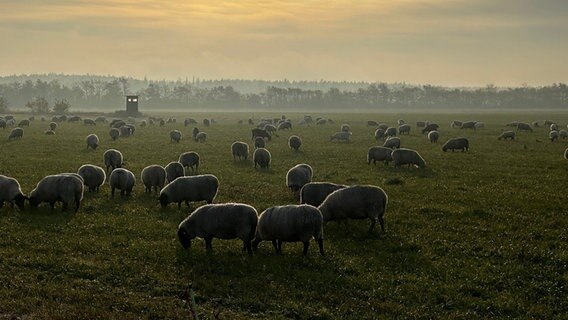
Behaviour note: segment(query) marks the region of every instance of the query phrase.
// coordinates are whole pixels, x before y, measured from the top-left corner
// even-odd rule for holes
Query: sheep
[[[393,137],[389,138],[384,142],[383,147],[392,148],[390,149],[400,148],[401,142],[400,138],[396,137]]]
[[[145,187],[145,192],[151,193],[152,187],[155,189],[155,193],[158,194],[165,184],[166,178],[166,171],[163,166],[157,165],[149,165],[142,170],[141,175],[141,180]]]
[[[75,122],[81,121],[81,117],[77,116],[72,116],[71,118],[70,116],[68,120],[66,120],[70,123],[74,123]]]
[[[469,150],[469,142],[467,138],[452,138],[454,139],[450,139],[443,145],[442,150],[445,152],[450,149],[451,149],[453,153],[456,149],[464,151],[464,152]]]
[[[327,124],[327,120],[322,118],[323,119],[320,119],[316,121],[316,125],[323,125]]]
[[[78,169],[77,174],[83,178],[84,184],[88,189],[89,192],[99,192],[100,186],[103,185],[106,179],[106,174],[104,169],[98,166],[90,164],[85,164]]]
[[[342,132],[337,132],[330,136],[330,141],[336,140],[339,141],[344,141],[348,143],[350,140],[351,132],[346,132],[340,131]]]
[[[20,210],[24,209],[24,202],[29,199],[22,191],[19,183],[16,179],[2,175],[0,175],[0,208],[2,208],[5,202],[11,203],[10,204],[13,209],[15,204]]]
[[[568,159],[568,148],[567,148],[564,153],[564,157],[567,161]]]
[[[377,129],[376,129],[374,134],[375,138],[375,141],[377,141],[383,138],[385,133],[385,130],[379,128]]]
[[[398,127],[398,133],[402,135],[402,134],[406,134],[408,135],[410,134],[411,126],[407,124],[403,124]]]
[[[144,127],[143,128],[147,126],[148,125],[146,120],[142,120],[140,124],[140,127]]]
[[[399,119],[398,121],[397,119],[397,125],[400,126],[406,123],[405,122],[403,119]]]
[[[377,129],[381,129],[385,131],[389,128],[389,125],[385,123],[380,123],[377,127]]]
[[[21,138],[23,137],[24,131],[22,128],[18,127],[12,129],[10,134],[8,138],[10,140],[14,139]]]
[[[435,130],[428,132],[428,140],[432,143],[437,143],[439,138],[439,132]]]
[[[50,130],[55,131],[57,127],[57,123],[55,122],[51,122],[49,125]]]
[[[271,139],[271,135],[265,130],[257,128],[253,128],[255,129],[251,129],[252,136],[251,139],[255,140],[255,137],[260,137],[268,139],[269,142]]]
[[[420,168],[426,168],[426,162],[417,151],[410,149],[400,148],[392,151],[392,157],[394,164],[394,168],[398,168],[402,165],[414,165]]]
[[[264,124],[262,127],[262,129],[266,131],[271,134],[277,131],[278,130],[274,125],[270,124]]]
[[[83,121],[84,125],[87,125],[96,126],[96,122],[91,119],[84,119]]]
[[[425,134],[431,131],[437,130],[439,129],[439,125],[434,123],[430,123],[422,130],[422,134]]]
[[[2,119],[0,119],[0,128],[5,129],[7,125],[6,121]]]
[[[347,187],[346,185],[341,184],[337,184],[326,182],[311,182],[304,185],[300,191],[300,204],[308,204],[316,207],[320,205],[325,199],[328,195],[337,190]]]
[[[553,142],[558,139],[559,134],[557,133],[559,132],[554,130],[549,132],[549,137],[551,141],[552,142]]]
[[[513,121],[508,123],[504,126],[511,127],[517,127],[519,122],[517,121]]]
[[[103,116],[98,116],[94,121],[97,123],[106,123],[107,121],[105,117]]]
[[[254,167],[256,169],[258,164],[262,170],[262,168],[267,168],[268,170],[271,160],[271,155],[269,151],[267,149],[263,148],[258,148],[254,151],[253,155]]]
[[[397,128],[393,127],[389,127],[385,130],[384,137],[386,138],[391,137],[395,137],[397,134]]]
[[[62,211],[65,211],[74,200],[75,204],[75,213],[79,210],[81,202],[83,198],[84,187],[82,178],[74,174],[58,174],[44,177],[31,192],[29,196],[29,201],[32,208],[36,207],[43,202],[48,202],[53,210],[54,209],[55,203],[59,201],[63,202]]]
[[[426,126],[426,122],[424,121],[417,121],[416,124],[417,127],[422,128]]]
[[[182,137],[182,135],[180,131],[178,130],[174,130],[169,133],[171,141],[178,143],[179,143]]]
[[[351,132],[351,128],[350,128],[349,124],[342,124],[340,128],[341,130],[339,131],[346,132]]]
[[[132,129],[128,126],[125,125],[120,127],[120,136],[124,138],[127,138],[131,136],[133,132],[132,133]]]
[[[371,126],[375,127],[378,126],[378,122],[373,120],[368,120],[367,122],[367,126]]]
[[[558,131],[558,125],[554,123],[550,125],[550,131]]]
[[[186,153],[182,153],[179,157],[178,162],[182,164],[183,167],[187,168],[191,168],[192,172],[195,170],[196,171],[197,171],[200,164],[200,157],[198,153],[194,152],[184,152]]]
[[[258,219],[258,223],[252,247],[257,251],[260,241],[271,241],[275,249],[277,254],[282,254],[282,242],[303,242],[303,255],[308,254],[309,240],[313,238],[317,241],[319,248],[320,254],[324,256],[323,237],[323,218],[322,214],[318,208],[308,205],[288,205],[271,207],[262,212]]]
[[[302,144],[302,141],[300,137],[295,135],[293,135],[289,137],[288,141],[288,145],[290,148],[291,149],[295,151],[298,151]]]
[[[555,122],[551,120],[545,120],[544,123],[545,126],[551,126],[549,125],[555,124]]]
[[[112,128],[117,128],[117,129],[121,128],[121,127],[126,125],[126,122],[120,119],[113,119],[109,125]]]
[[[483,122],[476,122],[475,125],[476,129],[484,128],[485,127],[485,123]]]
[[[462,121],[455,120],[451,122],[450,127],[454,129],[461,128],[463,123]]]
[[[505,131],[501,133],[501,134],[498,138],[499,141],[504,139],[505,140],[515,140],[516,133],[513,131]]]
[[[44,131],[44,134],[47,135],[55,135],[55,131],[51,130],[47,129],[49,130]]]
[[[237,203],[228,203],[224,204],[210,204],[202,206],[193,211],[188,217],[181,222],[178,228],[178,239],[185,250],[191,248],[191,240],[197,237],[204,238],[207,250],[211,252],[212,248],[212,238],[225,239],[233,239],[238,238],[243,241],[243,246],[247,251],[249,255],[253,254],[251,242],[254,238],[258,222],[258,214],[256,209],[249,205]]]
[[[112,128],[109,130],[109,134],[111,138],[113,141],[118,139],[120,136],[121,135],[119,129],[115,128]]]
[[[160,191],[159,201],[163,209],[170,203],[177,203],[179,208],[181,208],[181,203],[184,201],[189,208],[189,202],[205,201],[209,204],[211,204],[216,196],[219,185],[219,182],[216,176],[208,174],[206,175],[201,175],[180,177],[169,183]]]
[[[203,143],[207,141],[207,133],[203,132],[200,132],[196,135],[195,140],[195,141]]]
[[[565,139],[568,138],[568,131],[564,130],[559,130],[558,135],[559,133],[559,138]]]
[[[460,129],[471,129],[476,130],[476,129],[475,125],[476,121],[466,121],[465,123],[464,121],[460,127]]]
[[[260,148],[264,148],[265,146],[265,142],[263,138],[261,137],[255,137],[254,141],[255,149]]]
[[[278,126],[278,130],[287,130],[292,129],[292,123],[289,121],[285,121],[281,123]]]
[[[368,150],[367,158],[368,164],[369,166],[371,162],[373,162],[375,166],[377,161],[384,161],[385,166],[386,164],[387,166],[390,161],[392,161],[392,149],[387,147],[375,146],[370,148]]]
[[[532,132],[533,130],[531,126],[527,123],[518,123],[517,126],[517,130],[522,131],[528,131]]]
[[[163,119],[159,119],[159,125],[160,127],[164,127],[165,125],[165,121]]]
[[[22,127],[26,126],[29,127],[30,125],[30,120],[24,119],[25,120],[21,120],[18,124],[18,127]]]
[[[30,116],[28,119],[30,122],[35,120],[35,116]]]
[[[207,127],[209,127],[211,123],[209,119],[203,119],[203,125]]]
[[[530,124],[534,127],[540,127],[540,126],[538,121],[534,121]]]
[[[310,165],[306,164],[299,164],[289,169],[286,175],[286,185],[291,191],[296,192],[300,190],[307,183],[311,182],[313,175],[313,169]]]
[[[384,223],[384,215],[387,208],[388,198],[387,194],[380,187],[368,185],[357,185],[337,190],[328,195],[321,205],[317,208],[322,212],[324,224],[330,221],[341,221],[347,219],[371,219],[371,224],[368,231],[372,232],[377,221],[379,222],[382,232],[385,232]]]
[[[6,122],[7,126],[11,127],[15,125],[15,119],[10,119],[6,120]]]
[[[115,189],[120,189],[120,196],[130,196],[131,193],[136,181],[135,175],[130,171],[126,169],[122,168],[115,168],[111,173],[109,177],[109,184],[111,188],[111,196],[114,197]]]
[[[113,170],[117,168],[121,168],[121,167],[123,163],[123,156],[121,152],[115,149],[109,149],[104,152],[103,156],[103,160],[106,167],[106,171],[109,173]]]
[[[237,141],[233,143],[232,142],[231,149],[233,160],[236,161],[238,157],[239,160],[243,159],[246,160],[248,159],[249,151],[249,147],[247,143],[239,141]]]
[[[169,183],[175,180],[176,178],[185,176],[185,171],[184,167],[180,162],[172,161],[165,167],[166,172],[167,182]]]
[[[89,134],[86,138],[87,149],[91,148],[94,150],[96,150],[98,146],[99,140],[98,136],[95,134]]]

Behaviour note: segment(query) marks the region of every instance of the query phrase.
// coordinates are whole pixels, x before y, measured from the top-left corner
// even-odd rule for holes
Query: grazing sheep
[[[379,128],[377,129],[376,129],[374,134],[375,138],[376,142],[377,141],[383,138],[385,133],[385,130]]]
[[[375,146],[370,148],[369,147],[367,158],[368,164],[369,166],[371,162],[373,162],[375,166],[377,161],[383,161],[386,166],[391,160],[392,162],[392,149],[387,147]]]
[[[111,138],[114,142],[116,140],[120,137],[120,133],[119,129],[115,128],[111,128],[109,131],[109,134]]]
[[[485,123],[483,122],[476,122],[475,126],[477,130],[478,129],[483,128],[485,127]]]
[[[295,192],[300,190],[307,183],[311,182],[313,175],[313,170],[311,166],[307,164],[299,164],[288,170],[286,177],[286,183],[287,187],[291,189],[291,191]]]
[[[141,175],[141,180],[145,187],[145,192],[151,193],[153,187],[156,194],[158,194],[165,184],[166,178],[166,171],[163,166],[157,165],[149,165],[142,170]]]
[[[178,143],[179,143],[182,137],[182,135],[180,131],[178,130],[174,130],[170,132],[170,135],[171,141]]]
[[[23,137],[24,131],[22,128],[18,127],[12,129],[10,134],[8,138],[10,140],[14,139],[21,138]]]
[[[6,121],[2,119],[0,119],[0,128],[5,129],[7,125]]]
[[[207,127],[209,127],[211,123],[212,122],[208,119],[203,119],[203,125]]]
[[[240,238],[243,242],[243,247],[247,250],[248,254],[253,254],[251,242],[254,238],[258,221],[258,214],[255,208],[249,205],[237,203],[229,203],[225,204],[210,204],[199,207],[180,223],[178,230],[178,238],[185,250],[191,248],[191,240],[197,237],[204,238],[207,251],[212,250],[212,238],[225,239],[233,239]]]
[[[168,184],[161,190],[159,200],[162,207],[165,208],[170,203],[177,203],[179,208],[181,208],[181,203],[184,201],[189,208],[189,202],[205,201],[209,204],[211,204],[215,197],[219,186],[219,182],[216,176],[208,174],[207,175],[187,176],[178,178]]]
[[[550,120],[545,120],[544,123],[545,126],[549,126],[553,124],[555,124],[555,122]]]
[[[195,141],[203,143],[207,141],[207,138],[208,136],[206,132],[200,132],[196,135],[195,140]]]
[[[84,184],[88,189],[89,192],[98,192],[101,185],[103,185],[106,179],[106,174],[104,169],[98,166],[93,165],[89,164],[86,164],[81,166],[78,170],[77,174],[83,178]]]
[[[120,136],[124,138],[127,138],[131,136],[133,132],[132,133],[132,129],[128,126],[125,125],[120,127]]]
[[[432,143],[437,143],[439,138],[439,132],[435,130],[428,132],[428,140]]]
[[[237,142],[232,143],[231,148],[232,155],[235,162],[236,161],[238,157],[239,160],[243,159],[246,160],[248,159],[249,151],[249,147],[247,143],[239,141],[235,141]]]
[[[301,138],[295,135],[291,135],[288,140],[288,144],[290,148],[296,151],[298,151],[302,144],[302,142]]]
[[[380,123],[377,127],[377,129],[381,129],[385,131],[389,128],[389,125],[385,123]]]
[[[264,148],[265,146],[265,142],[263,138],[261,137],[255,137],[254,140],[255,149],[260,148]]]
[[[164,121],[166,120],[160,119],[159,121],[159,125],[160,127],[164,127],[166,122]]]
[[[518,123],[517,126],[517,130],[522,131],[528,131],[532,132],[533,130],[531,126],[527,123]]]
[[[55,122],[51,122],[49,125],[50,130],[55,131],[57,127],[57,123]]]
[[[130,196],[131,193],[136,181],[135,175],[130,171],[126,169],[122,168],[115,168],[111,173],[109,179],[109,184],[111,188],[111,196],[114,197],[115,189],[120,189],[120,196]]]
[[[84,125],[87,125],[96,126],[96,122],[94,120],[90,119],[84,119],[83,121]]]
[[[517,127],[519,122],[517,121],[512,121],[514,122],[510,122],[505,125],[505,126],[510,127]]]
[[[186,153],[182,153],[179,157],[178,162],[182,164],[183,167],[187,168],[191,168],[192,172],[197,171],[200,164],[200,157],[198,153],[194,152],[184,152]]]
[[[282,242],[302,242],[304,246],[303,251],[304,255],[308,254],[309,240],[313,238],[317,241],[319,248],[320,254],[324,255],[323,238],[323,219],[322,214],[317,208],[310,205],[288,205],[271,207],[262,212],[259,217],[255,237],[252,246],[256,250],[261,241],[271,241],[275,249],[277,254],[282,254]]]
[[[558,125],[554,123],[550,125],[550,131],[558,131]]]
[[[398,168],[402,165],[414,165],[420,168],[426,168],[426,162],[417,151],[403,148],[399,148],[392,152],[392,158],[394,162],[394,168]]]
[[[121,168],[121,167],[123,163],[123,156],[121,152],[115,149],[110,149],[106,151],[105,151],[103,155],[103,158],[106,169],[106,171],[110,173],[113,170],[117,168]]]
[[[192,136],[194,140],[196,140],[197,134],[201,131],[196,127],[194,127],[192,131]]]
[[[398,133],[402,135],[402,134],[406,134],[408,135],[410,134],[411,126],[407,124],[403,124],[398,127]]]
[[[401,119],[397,120],[397,125],[400,126],[406,123],[405,122],[405,121]]]
[[[113,128],[117,128],[118,129],[121,127],[126,125],[126,122],[120,119],[114,119],[110,122],[109,127]]]
[[[367,122],[367,126],[371,126],[375,127],[378,126],[378,122],[373,120],[368,120]]]
[[[30,120],[24,119],[25,120],[21,120],[18,124],[18,127],[22,127],[26,126],[29,127],[30,125]]]
[[[256,170],[257,166],[257,164],[261,168],[267,168],[268,170],[271,160],[271,155],[269,151],[267,149],[263,148],[258,148],[254,151],[253,156],[254,167]]]
[[[554,130],[549,132],[549,137],[551,141],[552,142],[559,139],[558,138],[559,136],[558,131]]]
[[[250,138],[255,139],[255,137],[260,137],[268,139],[269,142],[271,139],[271,135],[265,130],[257,128],[253,128],[255,129],[251,129],[252,137]]]
[[[330,138],[330,141],[336,140],[338,141],[342,141],[349,142],[350,140],[351,132],[346,132],[340,131],[342,132],[337,132],[333,134]]]
[[[174,161],[165,166],[167,181],[169,183],[175,180],[176,178],[185,176],[185,170],[183,165],[179,162]]]
[[[462,121],[455,120],[451,122],[450,127],[454,129],[461,128],[463,123]]]
[[[516,133],[513,131],[505,131],[501,133],[501,134],[498,138],[498,140],[503,140],[501,139],[508,140],[515,140]]]
[[[397,128],[393,127],[389,127],[385,130],[384,137],[386,138],[391,137],[395,137],[397,134]]]
[[[63,204],[62,211],[65,211],[72,202],[75,202],[75,212],[79,211],[80,204],[83,198],[84,187],[82,178],[74,174],[60,174],[56,175],[50,175],[43,178],[31,192],[29,196],[29,201],[32,208],[36,207],[43,202],[48,202],[53,210],[56,202],[61,201]]]
[[[10,204],[13,209],[14,204],[20,209],[24,209],[24,202],[29,199],[22,191],[19,183],[16,179],[2,175],[0,175],[0,208],[2,208],[5,202],[11,203]]]
[[[271,133],[271,134],[277,131],[278,129],[274,126],[271,124],[264,124],[262,129],[263,129],[269,133]]]
[[[568,131],[564,130],[559,130],[558,135],[559,133],[559,138],[565,139],[568,138]]]
[[[285,121],[281,123],[278,126],[278,130],[287,130],[292,129],[292,123],[289,121]]]
[[[425,134],[431,131],[437,130],[439,129],[439,125],[434,123],[430,123],[422,130],[422,134]]]
[[[140,124],[140,127],[144,127],[143,128],[147,126],[148,125],[146,120],[142,120]]]
[[[475,127],[476,121],[466,121],[465,123],[464,121],[460,127],[460,129],[471,129],[476,130],[476,125]]]
[[[98,146],[99,140],[98,136],[95,134],[90,134],[86,137],[87,149],[91,148],[94,150],[96,150]]]
[[[82,120],[81,117],[77,116],[71,116],[73,117],[69,117],[67,121],[70,123],[72,123],[77,122]]]
[[[328,195],[337,190],[347,187],[346,185],[330,183],[328,182],[311,182],[304,185],[300,191],[300,204],[308,204],[316,207],[320,205],[325,200]]]
[[[106,123],[107,121],[105,117],[104,116],[101,116],[97,117],[94,121],[97,123]]]
[[[7,127],[8,126],[10,126],[11,127],[15,125],[15,119],[10,119],[6,120]]]
[[[424,121],[417,121],[416,124],[417,127],[422,128],[426,126],[426,122]]]
[[[327,124],[327,120],[322,118],[323,119],[319,119],[316,121],[316,125],[323,125]]]
[[[368,232],[372,232],[377,221],[379,222],[382,231],[385,232],[384,223],[384,215],[387,207],[388,197],[384,190],[379,187],[368,185],[358,185],[340,189],[335,191],[329,195],[319,207],[322,214],[324,223],[331,221],[341,221],[347,219],[369,219],[372,221]]]
[[[43,133],[46,135],[55,135],[55,131],[51,130],[47,130]]]
[[[396,137],[393,137],[389,138],[384,142],[383,147],[392,148],[390,149],[400,148],[401,142],[400,138]]]
[[[453,153],[456,149],[464,151],[468,151],[469,149],[469,142],[467,138],[452,138],[454,139],[450,139],[443,145],[442,150],[445,152],[450,149],[451,149]]]
[[[342,129],[339,131],[346,132],[351,132],[351,128],[350,127],[348,124],[342,124],[340,128]]]
[[[28,119],[30,122],[35,120],[35,116],[30,116]]]

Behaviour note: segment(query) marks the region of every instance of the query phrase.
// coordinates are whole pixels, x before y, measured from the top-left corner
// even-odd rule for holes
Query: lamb
[[[60,174],[56,175],[50,175],[43,178],[31,192],[29,196],[29,201],[32,208],[36,207],[43,202],[48,202],[53,210],[54,209],[55,203],[59,201],[63,202],[62,211],[65,211],[72,202],[75,202],[75,213],[79,210],[81,202],[83,198],[84,187],[82,178],[74,174]]]
[[[205,201],[210,205],[213,201],[218,191],[219,182],[216,176],[208,174],[207,175],[203,175],[179,177],[165,186],[160,192],[159,200],[162,207],[165,208],[168,204],[173,202],[178,204],[178,208],[181,208],[181,203],[184,201],[189,208],[189,202]]]
[[[475,127],[476,121],[466,121],[465,123],[464,121],[460,127],[460,129],[471,129],[476,130],[476,125]]]
[[[96,126],[96,122],[91,119],[84,119],[83,121],[84,125],[87,125]]]
[[[24,131],[22,128],[18,127],[12,129],[10,134],[8,138],[9,140],[21,138],[23,137]]]
[[[330,141],[336,140],[338,141],[342,141],[349,142],[351,134],[353,133],[349,132],[346,132],[340,131],[342,132],[337,132],[330,137]]]
[[[291,150],[298,151],[302,144],[302,141],[300,137],[295,135],[291,135],[288,140],[288,144]]]
[[[400,148],[401,142],[400,138],[396,137],[393,137],[389,138],[384,142],[383,147],[392,148],[390,149]]]
[[[389,127],[385,130],[384,137],[392,137],[396,136],[397,132],[397,128],[393,127]]]
[[[398,168],[402,165],[414,165],[420,168],[426,168],[426,162],[417,151],[403,148],[399,148],[392,152],[392,158],[394,162],[394,168]]]
[[[439,138],[439,132],[435,130],[428,132],[428,140],[432,143],[437,143]]]
[[[179,143],[182,137],[182,135],[180,131],[178,130],[174,130],[169,133],[171,141]]]
[[[174,161],[165,166],[166,174],[166,178],[168,183],[169,183],[175,180],[176,178],[185,176],[185,170],[183,165],[179,162]]]
[[[239,141],[237,141],[233,143],[232,142],[231,149],[233,160],[236,161],[238,157],[239,160],[243,159],[246,160],[248,159],[249,151],[249,147],[247,143]]]
[[[163,166],[157,165],[151,165],[144,168],[141,173],[141,180],[145,187],[145,192],[151,193],[152,187],[155,189],[155,193],[158,194],[165,184],[166,178],[166,171]]]
[[[109,184],[111,188],[111,196],[114,197],[115,189],[120,189],[120,196],[130,196],[131,193],[136,181],[135,175],[130,171],[126,169],[122,168],[115,168],[111,173],[109,179]]]
[[[464,151],[464,152],[469,150],[469,142],[467,138],[452,138],[454,139],[450,139],[443,145],[442,150],[445,152],[450,149],[451,149],[453,153],[456,149]]]
[[[527,123],[518,123],[517,126],[517,130],[522,131],[528,131],[532,132],[533,130],[531,126]]]
[[[304,185],[300,191],[300,204],[308,204],[316,207],[320,205],[325,200],[328,195],[337,190],[347,187],[346,185],[330,183],[328,182],[311,182]]]
[[[554,130],[549,132],[549,137],[552,143],[553,142],[556,140],[558,140],[558,135],[559,137],[558,131]]]
[[[109,134],[111,138],[113,141],[118,139],[120,136],[120,131],[116,128],[112,128],[109,130]]]
[[[98,146],[99,140],[98,136],[95,134],[90,134],[86,137],[87,149],[91,148],[94,150],[96,150]]]
[[[290,191],[297,192],[307,183],[311,182],[313,175],[313,170],[311,166],[307,164],[299,164],[288,170],[286,177],[286,186],[292,190]]]
[[[339,131],[346,132],[351,132],[350,126],[347,124],[342,124],[340,128],[342,129]]]
[[[115,149],[110,149],[106,151],[105,151],[103,155],[103,157],[104,163],[106,167],[106,171],[110,173],[113,170],[117,168],[121,168],[121,167],[123,163],[123,156],[121,152]]]
[[[367,158],[368,164],[369,166],[371,162],[373,162],[375,166],[377,161],[384,161],[385,165],[388,165],[389,162],[393,160],[392,157],[392,149],[387,147],[375,146],[370,148],[369,147]]]
[[[409,135],[410,133],[411,128],[410,125],[406,124],[405,124],[398,126],[398,131],[400,135],[405,134]]]
[[[24,119],[25,120],[21,120],[18,124],[18,127],[22,127],[26,126],[29,127],[30,125],[30,120]]]
[[[252,243],[253,248],[257,250],[259,243],[267,240],[272,242],[277,254],[282,254],[282,242],[302,242],[304,246],[303,251],[304,255],[308,254],[309,240],[313,238],[317,241],[319,248],[320,254],[324,256],[323,237],[323,220],[322,213],[315,207],[308,205],[287,205],[267,208],[259,217],[255,237]]]
[[[200,157],[198,153],[196,152],[184,152],[186,153],[182,153],[179,157],[178,162],[182,164],[183,167],[187,168],[191,168],[192,172],[195,170],[196,171],[197,171],[200,164]]]
[[[269,166],[271,159],[271,155],[269,151],[267,149],[263,148],[258,148],[254,151],[253,155],[254,167],[257,168],[257,164],[261,168],[269,168]]]
[[[384,190],[377,186],[365,185],[357,185],[337,190],[331,193],[318,208],[319,208],[323,216],[324,223],[331,221],[339,221],[349,219],[369,219],[372,221],[368,232],[372,232],[377,221],[380,223],[381,229],[385,233],[384,222],[384,215],[387,207],[388,197]]]
[[[98,166],[92,165],[90,164],[86,164],[81,166],[78,170],[77,174],[83,178],[84,184],[88,189],[89,192],[99,192],[100,186],[103,185],[106,179],[106,174],[104,169]]]
[[[207,133],[203,132],[200,132],[196,135],[195,140],[195,141],[204,143],[205,142],[207,141]]]
[[[0,208],[2,208],[5,202],[11,203],[10,204],[13,209],[14,203],[20,210],[24,209],[25,200],[30,200],[22,191],[19,183],[16,179],[2,175],[0,175]]]
[[[498,140],[515,140],[516,133],[513,131],[505,131],[501,133],[501,134],[498,138]]]
[[[376,142],[377,141],[382,138],[384,137],[385,131],[385,130],[379,128],[377,129],[376,129],[374,134],[375,138]]]
[[[439,129],[439,125],[434,123],[430,123],[422,130],[422,134],[425,134],[435,130],[437,131]]]
[[[255,137],[254,141],[255,149],[260,148],[264,148],[265,146],[265,142],[263,138],[261,137]]]
[[[455,120],[451,122],[450,127],[454,129],[461,128],[463,123],[462,121]]]
[[[209,252],[213,248],[211,243],[213,238],[224,239],[233,239],[238,238],[243,241],[243,246],[247,251],[249,255],[253,254],[251,242],[254,238],[258,221],[258,214],[255,208],[249,205],[237,203],[229,203],[225,204],[210,204],[199,207],[180,223],[178,230],[178,238],[185,250],[191,248],[191,240],[197,237],[205,239],[206,248]]]
[[[50,130],[55,131],[57,127],[57,123],[55,122],[51,122],[49,125]]]

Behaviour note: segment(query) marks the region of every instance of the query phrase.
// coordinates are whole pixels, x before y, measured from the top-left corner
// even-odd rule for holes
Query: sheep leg
[[[0,207],[1,209],[4,205],[4,201],[0,201]]]
[[[182,201],[179,201],[178,204],[178,209],[181,209],[181,205]]]
[[[15,208],[14,207],[14,203],[15,202],[11,201],[10,202],[11,209]]]
[[[53,202],[49,202],[52,210],[54,210],[55,206],[55,201],[51,201]]]
[[[278,253],[281,254],[282,254],[282,242],[281,240],[277,240],[278,248]]]
[[[80,208],[81,200],[76,198],[76,202],[75,213],[78,212],[79,208]]]
[[[260,240],[255,238],[252,242],[251,244],[252,246],[252,250],[253,248],[255,252],[258,248],[259,243],[261,242]]]
[[[371,223],[370,227],[368,231],[370,233],[372,232],[374,228],[376,223],[376,219],[371,219]]]
[[[309,246],[309,241],[304,241],[303,244],[303,255],[307,255]]]
[[[253,255],[252,246],[251,247],[251,242],[250,240],[246,240],[245,242],[244,240],[244,246],[246,250],[249,255]]]
[[[62,211],[66,211],[68,207],[68,203],[64,201],[63,202]]]
[[[323,238],[319,237],[321,238],[317,239],[318,247],[319,245],[319,250],[321,255],[324,255]]]
[[[212,238],[207,238],[205,239],[206,249],[209,252],[213,251],[212,250]]]
[[[277,240],[272,240],[273,247],[274,247],[277,254],[279,254],[278,245]]]
[[[186,200],[185,203],[188,208],[190,207],[190,204],[188,200]],[[208,204],[210,203],[209,201]]]
[[[115,192],[115,188],[113,186],[111,189],[111,197],[114,197]]]
[[[379,216],[378,218],[379,224],[380,222],[381,229],[384,234],[385,231],[384,224],[384,220],[382,216]]]

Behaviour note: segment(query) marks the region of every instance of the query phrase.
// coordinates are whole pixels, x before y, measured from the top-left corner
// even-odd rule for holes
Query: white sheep
[[[313,175],[313,170],[311,166],[307,164],[299,164],[288,170],[286,177],[286,186],[291,189],[291,191],[295,192],[300,190],[307,183],[311,182]]]
[[[121,168],[123,164],[123,156],[121,152],[115,149],[109,149],[103,153],[103,160],[106,167],[106,171],[110,173],[113,170],[117,168]]]
[[[101,185],[103,185],[106,179],[106,174],[104,169],[98,166],[90,164],[85,164],[79,168],[77,174],[82,177],[84,181],[84,185],[88,187],[88,192],[98,192]]]
[[[342,141],[349,142],[352,134],[351,132],[346,132],[340,131],[342,132],[337,132],[333,134],[330,138],[330,141],[336,140],[338,141]]]
[[[122,168],[115,168],[111,173],[109,179],[109,184],[111,188],[111,196],[114,197],[115,189],[120,190],[120,196],[129,196],[131,193],[136,181],[135,175],[130,171],[126,169]]]
[[[0,208],[2,208],[5,202],[11,203],[10,204],[13,209],[14,204],[20,209],[24,209],[24,202],[29,199],[22,191],[19,183],[16,179],[2,175],[0,175]]]
[[[191,168],[192,171],[197,171],[200,164],[200,157],[198,153],[194,152],[185,152],[180,155],[178,161],[179,162],[181,163],[183,167],[187,168]]]
[[[172,130],[170,133],[170,137],[171,141],[179,143],[182,137],[182,135],[180,131],[178,130]]]
[[[392,157],[394,164],[394,168],[398,168],[402,165],[415,165],[421,168],[426,167],[426,162],[420,155],[417,151],[403,148],[399,148],[392,152]]]
[[[151,165],[144,168],[141,173],[141,180],[145,187],[145,192],[151,193],[152,188],[154,188],[156,195],[164,187],[166,179],[166,171],[163,166],[157,165]]]
[[[181,208],[181,203],[184,201],[189,208],[189,202],[198,201],[206,201],[209,205],[215,199],[219,185],[219,180],[213,175],[208,174],[206,175],[188,176],[180,177],[171,182],[161,190],[159,199],[161,206],[165,208],[168,204],[173,202],[178,204],[178,208]]]
[[[169,183],[175,180],[176,178],[185,176],[185,171],[184,167],[181,163],[176,161],[173,161],[167,164],[165,168],[166,172],[166,178],[168,183]]]
[[[84,182],[82,178],[75,174],[58,174],[44,177],[31,192],[29,196],[29,201],[32,208],[36,207],[43,202],[48,202],[53,210],[55,203],[59,201],[63,203],[62,211],[65,211],[72,202],[75,202],[75,212],[79,211],[80,204],[83,198]]]
[[[247,143],[240,141],[235,141],[231,146],[231,150],[234,162],[235,161],[237,160],[237,157],[240,161],[242,159],[246,160],[248,159],[249,151],[249,147]]]
[[[318,207],[325,199],[328,195],[337,190],[347,187],[346,185],[330,183],[328,182],[311,182],[306,184],[301,188],[300,193],[300,204],[307,204]]]
[[[271,160],[271,155],[269,151],[267,149],[263,148],[258,148],[254,151],[253,155],[254,167],[256,170],[257,166],[257,164],[261,168],[269,168],[269,167]]]
[[[90,134],[86,137],[87,149],[91,148],[94,150],[96,150],[98,146],[99,140],[98,136],[95,134]]]

